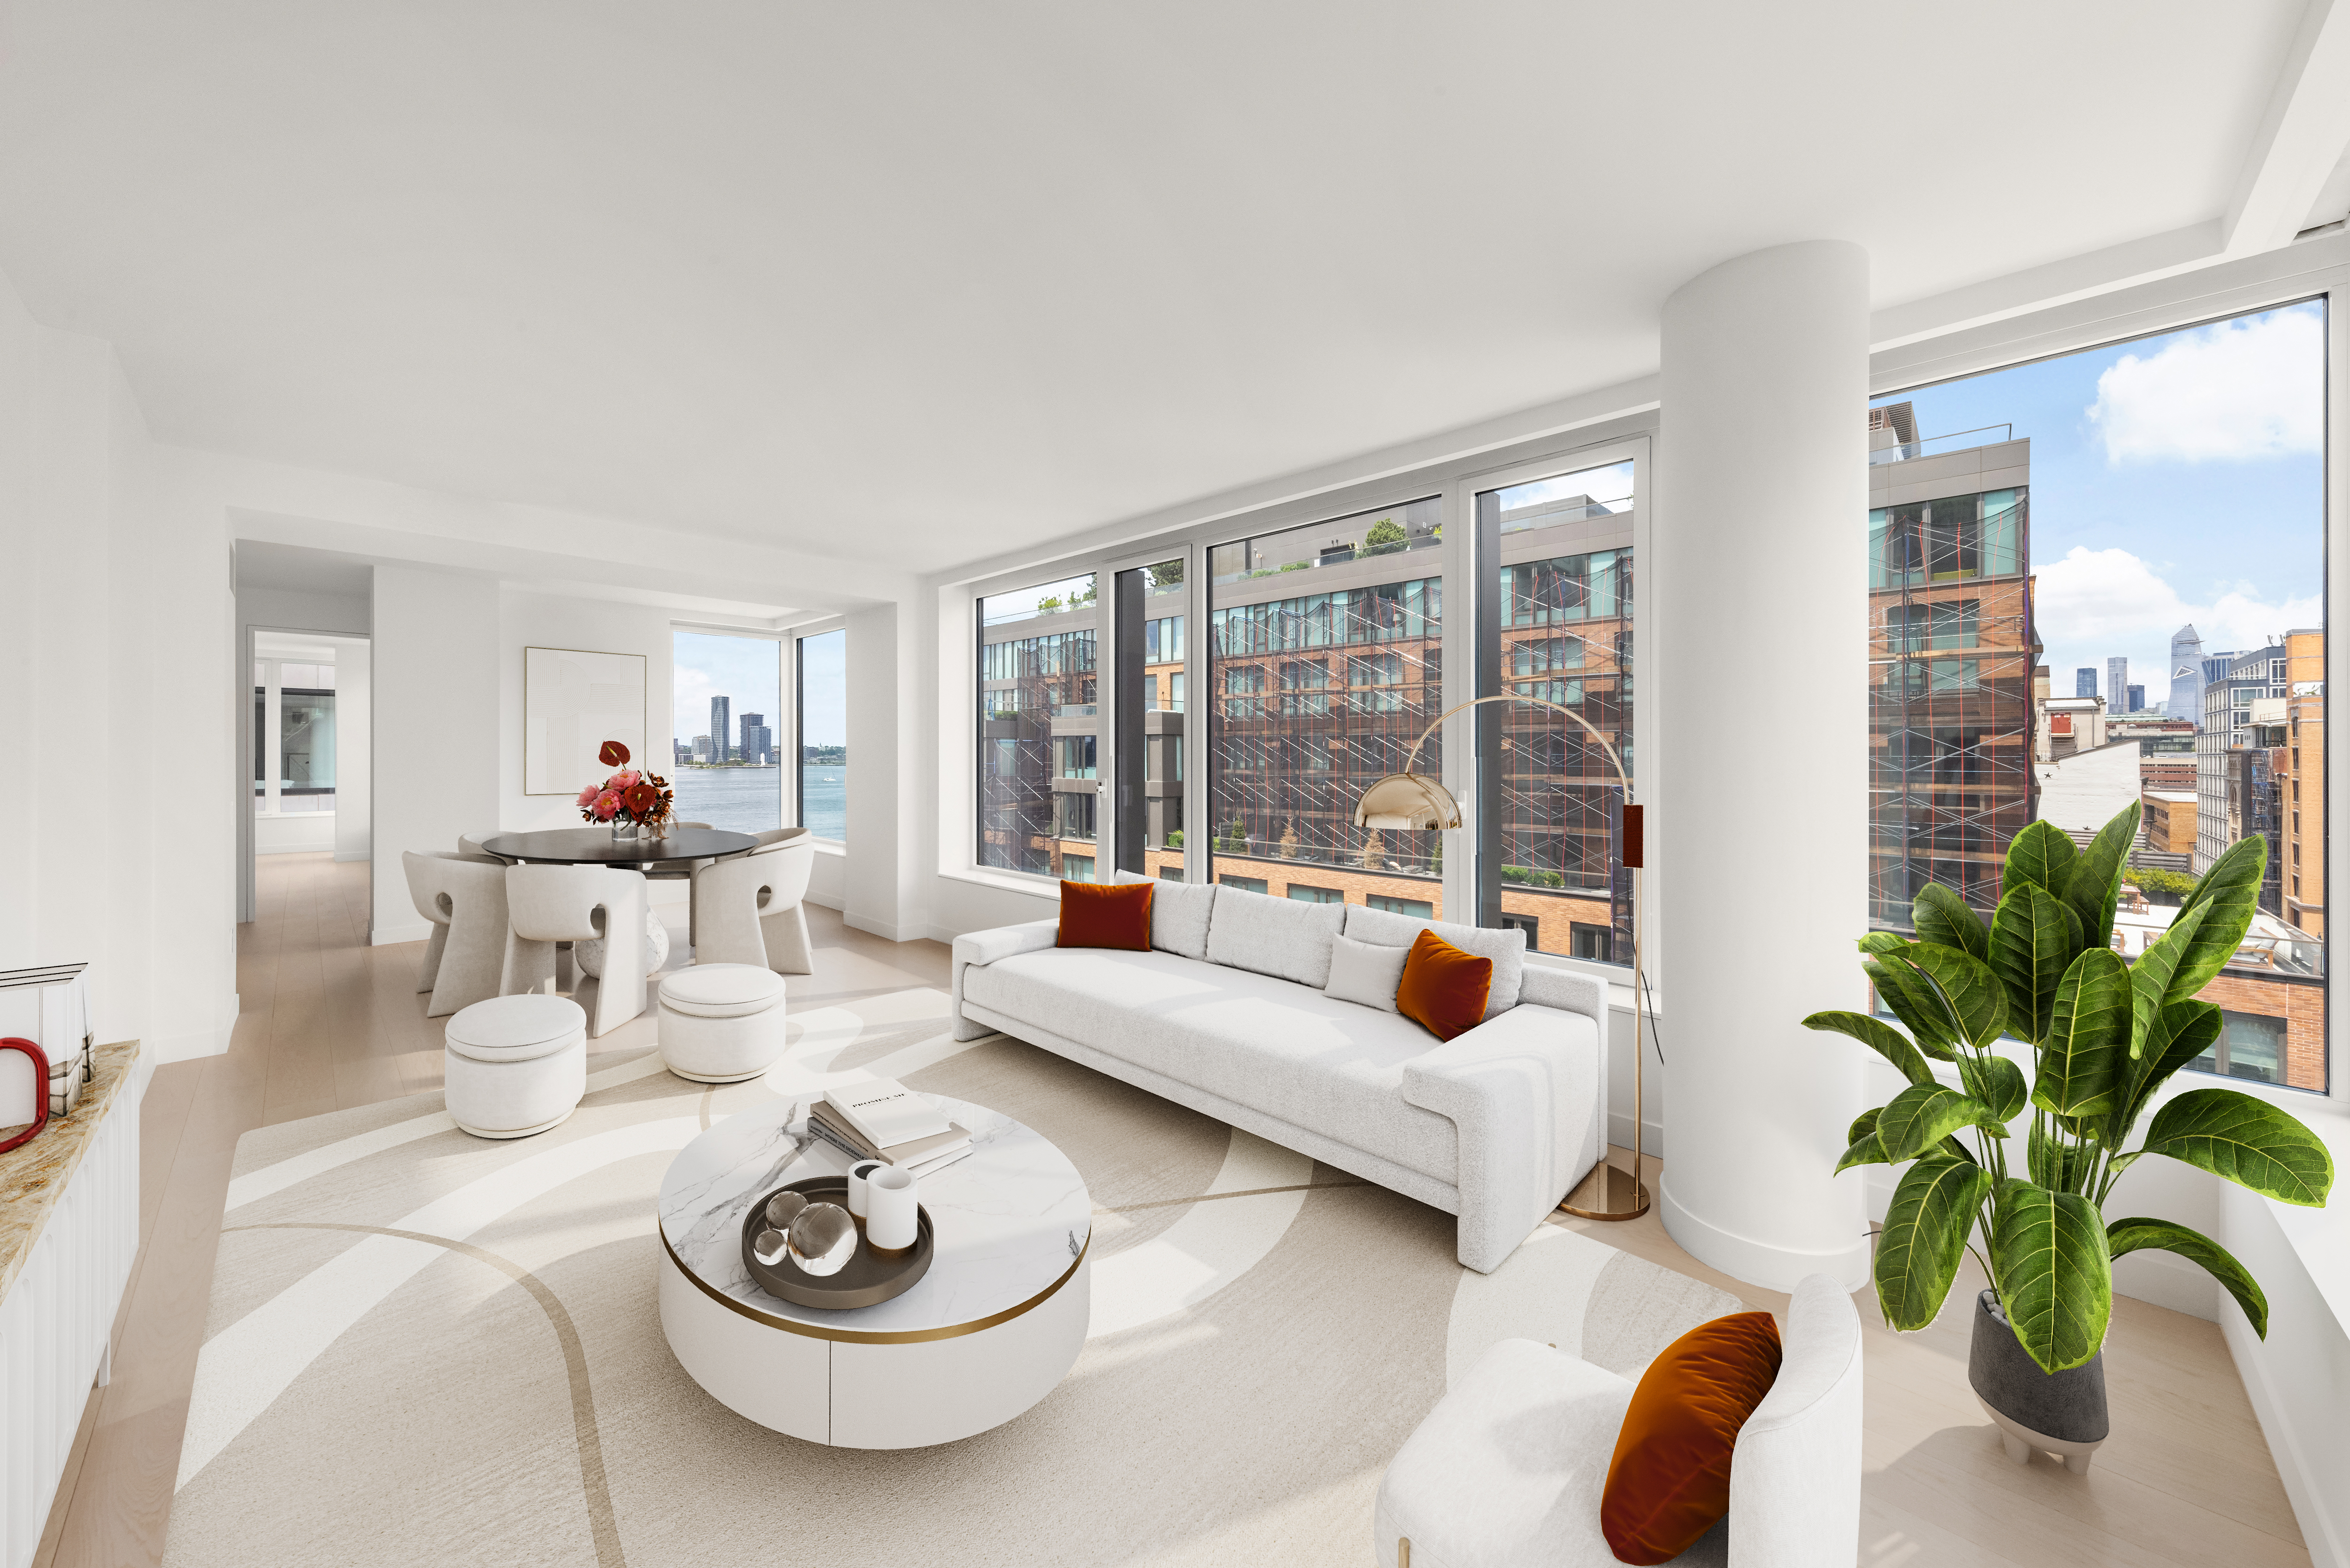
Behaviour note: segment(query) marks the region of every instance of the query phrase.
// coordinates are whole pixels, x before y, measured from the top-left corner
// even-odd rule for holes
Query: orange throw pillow
[[[1408,955],[1396,998],[1396,1010],[1447,1042],[1482,1022],[1492,981],[1492,960],[1471,955],[1440,938],[1432,929],[1423,929]]]
[[[1669,1345],[1642,1376],[1625,1416],[1605,1486],[1601,1511],[1602,1532],[1617,1559],[1627,1564],[1662,1564],[1688,1549],[1729,1511],[1732,1450],[1741,1428],[1773,1386],[1783,1358],[1778,1328],[1770,1313],[1752,1312],[1716,1318]]]
[[[1061,881],[1061,899],[1056,945],[1062,948],[1104,948],[1148,951],[1150,946],[1150,907],[1154,885],[1148,883],[1106,885],[1065,881]]]

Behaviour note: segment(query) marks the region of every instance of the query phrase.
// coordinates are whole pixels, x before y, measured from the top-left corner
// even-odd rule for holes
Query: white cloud
[[[2224,322],[2182,335],[2148,358],[2126,354],[2099,376],[2097,401],[2086,410],[2110,462],[2171,460],[2188,462],[2244,460],[2319,451],[2322,443],[2324,340],[2322,319],[2314,309],[2295,307],[2238,322]]]
[[[2076,545],[2063,559],[2037,567],[2036,621],[2057,690],[2070,693],[2073,669],[2085,664],[2103,672],[2106,657],[2128,656],[2133,681],[2147,686],[2148,704],[2159,704],[2168,690],[2169,637],[2186,623],[2196,627],[2207,652],[2260,648],[2289,629],[2324,625],[2324,602],[2317,595],[2268,602],[2249,583],[2225,587],[2203,603],[2187,600],[2144,560],[2119,547],[2093,551]]]

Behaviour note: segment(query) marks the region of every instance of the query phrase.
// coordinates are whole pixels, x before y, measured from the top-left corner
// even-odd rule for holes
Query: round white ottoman
[[[587,1020],[582,1008],[567,998],[540,992],[491,998],[462,1009],[447,1023],[444,1063],[446,1107],[452,1120],[466,1132],[487,1138],[515,1138],[550,1129],[569,1117],[585,1094]]]
[[[658,1044],[667,1069],[681,1078],[706,1083],[731,1083],[758,1076],[784,1054],[785,1044],[785,978],[762,966],[743,964],[698,964],[666,975],[658,992]]]

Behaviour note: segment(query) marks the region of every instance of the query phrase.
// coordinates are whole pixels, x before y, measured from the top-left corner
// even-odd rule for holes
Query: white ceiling
[[[158,439],[493,498],[540,503],[928,570],[1644,374],[1655,368],[1658,306],[1677,285],[1722,259],[1786,240],[1846,237],[1870,249],[1880,307],[2223,216],[2304,16],[2302,0],[1981,0],[1966,6],[1699,3],[938,5],[522,0],[484,5],[55,0],[0,10],[0,265],[41,319],[114,341]]]

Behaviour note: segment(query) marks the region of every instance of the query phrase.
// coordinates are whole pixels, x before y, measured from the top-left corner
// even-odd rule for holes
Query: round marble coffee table
[[[973,1133],[973,1154],[920,1180],[920,1199],[935,1225],[936,1252],[926,1275],[905,1293],[869,1308],[826,1311],[770,1297],[752,1281],[740,1255],[740,1224],[747,1204],[786,1181],[847,1172],[847,1158],[807,1132],[801,1103],[783,1099],[716,1123],[679,1153],[663,1179],[657,1210],[663,1245],[659,1295],[663,1331],[681,1366],[713,1397],[754,1423],[810,1441],[853,1448],[901,1449],[951,1442],[992,1428],[1024,1412],[1055,1388],[1083,1350],[1089,1317],[1090,1198],[1081,1176],[1055,1145],[1013,1118],[966,1102],[929,1096],[945,1115]]]

